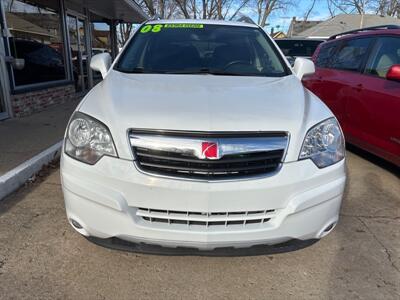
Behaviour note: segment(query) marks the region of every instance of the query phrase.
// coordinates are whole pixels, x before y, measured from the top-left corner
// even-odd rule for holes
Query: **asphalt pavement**
[[[58,167],[49,168],[42,172],[35,183],[29,184],[0,202],[0,299],[244,299],[400,299],[400,181],[398,171],[379,161],[371,161],[348,151],[348,181],[339,224],[331,234],[311,246],[292,252],[278,254],[234,257],[167,256],[142,254],[113,250],[97,246],[79,235],[67,223],[61,190]]]

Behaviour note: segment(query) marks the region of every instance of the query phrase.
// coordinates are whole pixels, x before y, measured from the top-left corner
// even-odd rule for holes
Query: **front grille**
[[[231,227],[236,225],[243,226],[248,226],[256,224],[260,225],[268,222],[275,216],[276,212],[274,209],[251,211],[225,212],[198,212],[184,211],[164,210],[144,208],[137,208],[136,215],[141,218],[144,222],[153,223],[162,223],[172,225],[183,225],[189,227],[198,227],[199,226],[205,229],[212,227]]]
[[[171,177],[205,180],[221,180],[242,178],[271,173],[277,170],[282,162],[288,141],[287,133],[219,133],[212,133],[161,132],[152,132],[132,131],[130,135],[131,144],[137,167],[147,173]],[[203,142],[212,142],[218,145],[219,159],[206,159],[201,151]]]
[[[227,155],[218,160],[204,160],[189,156],[184,154],[140,148],[134,148],[134,152],[137,159],[137,163],[141,170],[152,173],[169,176],[199,179],[213,179],[242,177],[273,172],[279,167],[283,156],[284,150],[279,150],[264,152],[231,155]]]

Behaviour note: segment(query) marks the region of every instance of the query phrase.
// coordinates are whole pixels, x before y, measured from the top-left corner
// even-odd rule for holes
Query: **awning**
[[[134,0],[66,0],[65,2],[67,7],[76,8],[82,8],[84,7],[90,10],[91,12],[100,17],[115,20],[120,20],[129,23],[140,23],[150,18],[140,7]]]

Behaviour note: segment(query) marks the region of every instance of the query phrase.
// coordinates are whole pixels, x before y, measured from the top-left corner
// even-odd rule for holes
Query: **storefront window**
[[[2,119],[2,115],[6,112],[5,107],[5,105],[3,99],[3,93],[1,83],[0,85],[0,120]]]
[[[91,21],[91,27],[92,39],[91,37],[92,45],[92,56],[102,53],[111,53],[111,42],[110,27],[107,23],[101,22],[95,22]],[[93,79],[95,84],[100,81],[101,81],[102,77],[100,72],[93,72]]]
[[[88,88],[88,54],[86,40],[86,35],[85,20],[79,17],[72,15],[67,15],[67,25],[69,37],[70,46],[70,50],[73,68],[73,75],[75,82],[76,88],[79,92]]]
[[[66,79],[66,67],[64,53],[64,47],[59,5],[59,1],[44,1],[47,5],[34,4],[30,1],[14,0],[2,0],[5,11],[6,20],[10,34],[9,40],[10,54],[15,58],[24,59],[24,67],[13,70],[13,74],[15,86],[19,86],[49,82]],[[43,1],[35,1],[40,4]]]
[[[95,55],[101,53],[107,52],[111,53],[110,27],[107,23],[99,22],[93,22],[91,23],[92,41],[92,55]]]

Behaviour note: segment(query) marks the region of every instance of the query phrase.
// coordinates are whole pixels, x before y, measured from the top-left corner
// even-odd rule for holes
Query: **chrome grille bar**
[[[218,144],[221,158],[227,155],[236,154],[265,152],[269,151],[286,149],[288,142],[288,136],[276,137],[258,137],[236,138],[199,138],[181,137],[161,136],[146,134],[137,134],[133,133],[129,135],[130,141],[132,147],[173,153],[184,154],[201,159],[203,158],[201,146],[202,142],[213,142]]]
[[[278,169],[283,160],[288,146],[289,138],[286,133],[265,133],[259,132],[242,134],[244,133],[207,133],[203,135],[196,133],[178,133],[139,131],[132,130],[129,135],[136,165],[138,169],[146,173],[163,176],[193,179],[214,180],[251,177],[255,175],[270,173]],[[205,157],[203,143],[210,144],[215,144],[217,157]]]

